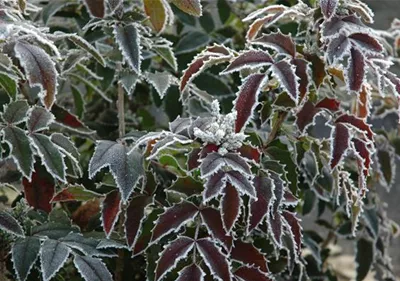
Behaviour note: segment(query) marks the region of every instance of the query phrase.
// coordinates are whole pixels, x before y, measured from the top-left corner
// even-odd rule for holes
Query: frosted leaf
[[[0,211],[0,230],[19,236],[23,237],[24,236],[24,232],[21,226],[17,220],[9,214],[4,211]]]
[[[57,272],[61,269],[67,260],[70,253],[70,249],[64,244],[56,240],[48,239],[43,242],[40,252],[41,264],[41,268],[43,279],[47,281],[53,278]]]
[[[383,50],[383,46],[379,43],[380,42],[371,36],[365,33],[352,33],[348,38],[355,43],[363,50],[370,53],[381,53]]]
[[[282,246],[282,238],[283,230],[282,217],[280,213],[278,212],[274,213],[276,214],[271,214],[269,220],[266,222],[268,222],[268,226],[269,232],[275,245],[279,248]]]
[[[93,17],[102,18],[104,17],[105,13],[105,0],[83,0],[83,1],[89,12]]]
[[[338,0],[320,0],[320,2],[321,10],[324,16],[329,19],[333,14],[335,14],[338,4]]]
[[[171,134],[162,139],[157,141],[152,147],[151,154],[148,158],[148,159],[152,159],[156,157],[161,151],[167,148],[172,148],[172,145],[176,143],[183,144],[181,145],[187,144],[192,142],[192,140],[180,135],[173,135]]]
[[[292,100],[297,104],[299,99],[299,77],[296,76],[295,71],[295,66],[292,65],[285,61],[281,61],[272,65],[271,70],[274,75],[278,80],[279,81],[282,88],[287,91],[287,92]]]
[[[282,5],[268,5],[267,7],[260,9],[257,10],[251,13],[243,19],[244,22],[249,21],[261,16],[261,15],[271,13],[278,13],[286,10],[289,7]]]
[[[255,20],[250,26],[248,30],[246,35],[246,39],[249,41],[254,39],[258,34],[260,30],[264,27],[268,27],[272,25],[282,18],[286,14],[282,11],[279,12],[275,14],[271,14],[259,19]]]
[[[263,272],[268,272],[267,262],[266,258],[263,253],[262,253],[251,243],[246,243],[240,240],[236,240],[232,248],[231,253],[231,258],[245,265],[260,269]]]
[[[252,198],[256,198],[256,194],[255,189],[253,185],[246,175],[245,177],[242,173],[235,171],[229,171],[227,174],[227,179],[240,193],[245,194]]]
[[[54,64],[49,55],[40,48],[36,46],[24,43],[18,42],[14,48],[16,56],[19,60],[21,65],[25,71],[27,78],[28,76],[29,85],[32,87],[36,86],[40,86],[41,92],[40,90],[39,96],[42,102],[46,108],[50,109],[55,101],[55,97],[57,93],[57,72]]]
[[[105,249],[97,249],[97,247],[99,243],[99,241],[93,238],[88,237],[84,237],[82,234],[74,233],[70,233],[66,236],[58,240],[60,241],[67,245],[69,247],[78,250],[83,253],[87,256],[106,257],[115,257],[116,255],[113,251]]]
[[[146,217],[146,209],[149,205],[153,203],[153,199],[151,196],[143,195],[137,195],[132,198],[126,211],[126,219],[124,223],[127,242],[129,247],[133,247],[136,243],[138,237],[142,230],[143,224]]]
[[[242,205],[242,201],[239,194],[235,188],[231,184],[227,184],[225,187],[223,196],[221,202],[221,215],[224,227],[228,234],[231,232],[233,228],[235,223],[239,217],[240,213],[240,206]]]
[[[29,107],[28,103],[24,100],[17,100],[19,101],[12,102],[4,107],[2,117],[4,121],[10,124],[18,124],[23,122],[26,120],[28,113]]]
[[[189,137],[189,128],[192,123],[192,119],[190,118],[185,118],[177,117],[175,120],[169,123],[169,128],[172,133],[179,134]]]
[[[134,188],[138,183],[140,179],[144,176],[144,172],[142,155],[138,151],[132,150],[128,155],[128,148],[120,143],[109,141],[98,141],[95,152],[89,164],[89,177],[92,178],[103,168],[108,167],[113,176],[122,195],[122,199],[125,203],[127,201]]]
[[[274,62],[272,57],[267,53],[261,50],[250,50],[242,53],[232,61],[229,65],[221,74],[225,74],[233,72],[242,70],[243,69],[252,69],[263,66],[272,64]]]
[[[121,73],[121,77],[119,81],[124,88],[128,95],[132,94],[135,88],[138,81],[138,75],[133,73]]]
[[[171,2],[181,10],[184,12],[193,16],[200,17],[202,14],[202,7],[200,1],[201,0],[171,0]]]
[[[115,26],[114,31],[115,38],[120,49],[124,57],[127,61],[132,70],[139,74],[140,74],[141,58],[140,36],[136,26],[134,23],[128,25],[122,26]]]
[[[363,54],[357,49],[355,48],[351,48],[351,55],[349,59],[349,64],[346,70],[345,74],[346,81],[350,90],[359,92],[364,82],[364,79],[366,71],[365,58]]]
[[[87,256],[83,256],[75,255],[74,264],[81,276],[87,281],[94,281],[92,280],[101,281],[113,281],[112,276],[104,263],[99,259]]]
[[[154,29],[157,33],[162,33],[164,30],[168,22],[168,18],[167,7],[165,7],[169,4],[163,0],[144,0],[143,2],[144,6],[144,10],[146,14],[149,18],[152,25]]]
[[[195,264],[193,264],[191,265],[186,267],[179,272],[179,275],[177,280],[175,281],[203,281],[205,276],[205,274],[201,268]]]
[[[13,244],[11,252],[13,264],[18,280],[23,281],[27,280],[27,278],[39,254],[41,243],[39,239],[35,237],[27,237],[25,238],[20,238]]]
[[[302,100],[307,94],[312,83],[311,82],[313,81],[311,72],[308,61],[301,59],[297,58],[293,58],[290,63],[296,67],[295,75],[299,78],[299,88],[300,100]]]
[[[348,128],[344,125],[340,123],[337,123],[334,130],[332,130],[332,135],[331,137],[333,141],[332,147],[331,158],[330,163],[331,169],[334,169],[340,162],[343,158],[346,152],[350,146],[350,133]]]
[[[48,127],[54,120],[54,116],[46,109],[42,107],[34,106],[32,110],[30,112],[27,123],[27,127],[30,133],[35,132],[36,132],[48,129]]]
[[[366,121],[362,119],[352,115],[346,114],[341,114],[335,121],[335,123],[346,123],[350,125],[354,128],[361,132],[362,132],[371,140],[373,140],[373,136],[374,134],[371,128],[366,122]]]
[[[344,56],[348,54],[350,51],[351,43],[350,45],[350,40],[344,35],[339,35],[339,36],[330,41],[330,42],[327,49],[326,56],[327,59],[330,64],[334,64],[342,60]]]
[[[119,215],[121,211],[121,198],[120,194],[118,190],[114,190],[106,195],[101,207],[101,219],[104,231],[105,231],[107,238],[110,236],[118,219]]]
[[[296,53],[296,50],[295,45],[291,37],[287,35],[285,35],[280,32],[276,33],[273,33],[261,36],[261,37],[257,39],[252,41],[252,44],[256,44],[264,46],[275,50],[279,53],[282,54],[286,54],[291,56],[294,57]]]
[[[233,239],[231,236],[227,235],[226,231],[223,226],[222,220],[220,214],[220,212],[216,209],[209,207],[205,207],[207,208],[203,208],[200,212],[203,223],[207,228],[208,232],[212,235],[213,238],[217,239],[223,243],[224,248],[229,250],[231,248]]]
[[[234,274],[238,281],[251,281],[255,280],[260,281],[271,281],[275,279],[270,278],[267,274],[254,267],[244,266],[242,266],[235,271]]]
[[[59,202],[78,201],[85,202],[93,199],[102,197],[102,195],[85,188],[83,185],[77,184],[71,184],[61,190],[55,194],[53,198],[52,197],[51,202]]]
[[[60,133],[53,133],[50,138],[53,143],[60,149],[62,153],[73,159],[74,161],[79,162],[80,156],[80,154],[72,141],[67,137]]]
[[[302,233],[302,228],[300,223],[300,219],[297,218],[295,213],[292,213],[288,211],[284,211],[282,214],[284,218],[287,223],[288,224],[287,229],[291,234],[295,245],[296,258],[300,257],[301,253],[301,244],[303,236]]]
[[[223,167],[227,166],[231,169],[247,175],[251,175],[250,167],[247,163],[239,154],[230,152],[224,155],[214,152],[210,153],[204,158],[201,161],[200,171],[203,178],[216,173]]]
[[[206,182],[205,185],[205,189],[203,195],[203,200],[206,202],[218,196],[222,191],[226,184],[226,176],[225,172],[221,171],[218,171],[218,172],[208,177]]]
[[[149,83],[155,88],[161,99],[163,99],[172,82],[172,75],[167,72],[157,72],[153,73],[148,73],[146,78]]]
[[[323,26],[323,30],[322,33],[324,37],[335,37],[341,34],[342,29],[347,28],[351,30],[355,30],[353,29],[360,30],[365,29],[365,27],[361,20],[355,15],[350,15],[346,16],[332,16],[328,21],[324,22]]]

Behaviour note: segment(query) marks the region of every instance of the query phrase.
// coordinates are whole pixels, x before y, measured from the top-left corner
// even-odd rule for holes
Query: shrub
[[[255,1],[145,0],[141,1],[103,0],[71,0],[41,1],[0,1],[1,35],[0,75],[2,112],[0,127],[1,138],[3,202],[15,190],[17,195],[10,208],[0,212],[1,257],[0,264],[5,276],[19,280],[77,280],[79,275],[86,280],[241,280],[337,280],[337,273],[328,263],[334,253],[329,246],[343,239],[354,241],[358,280],[363,280],[372,268],[382,280],[394,280],[387,248],[399,227],[386,216],[384,205],[376,191],[394,184],[399,141],[397,126],[380,126],[378,120],[398,120],[400,80],[392,71],[400,49],[400,24],[396,19],[388,31],[375,30],[367,25],[373,22],[373,12],[360,0],[265,1],[263,5]],[[323,231],[303,229],[301,218],[308,214]]]

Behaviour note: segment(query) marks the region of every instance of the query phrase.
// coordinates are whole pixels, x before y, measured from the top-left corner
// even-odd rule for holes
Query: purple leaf
[[[297,126],[301,133],[303,133],[308,126],[313,123],[314,119],[319,111],[314,105],[311,101],[307,101],[303,106],[297,113],[295,122]]]
[[[321,10],[325,18],[329,19],[335,12],[337,8],[338,4],[338,0],[320,0],[320,2]]]
[[[292,235],[294,242],[296,246],[296,250],[297,256],[301,256],[301,250],[302,232],[302,228],[299,220],[294,213],[288,212],[289,211],[284,211],[282,215],[288,224],[288,230]]]
[[[228,234],[229,233],[230,233],[235,223],[239,217],[240,213],[241,199],[239,194],[235,188],[230,184],[227,184],[224,190],[224,194],[222,198],[221,205],[221,215],[224,227]]]
[[[250,50],[242,53],[232,61],[229,65],[223,72],[223,74],[231,73],[232,72],[239,71],[246,68],[251,69],[252,69],[266,65],[270,65],[274,62],[271,56],[267,53],[261,50]]]
[[[141,195],[133,196],[126,211],[125,229],[128,246],[133,247],[138,238],[141,227],[145,218],[145,211],[146,207],[152,203],[153,201],[152,197],[145,195]]]
[[[0,211],[0,230],[10,233],[17,236],[24,237],[24,232],[22,227],[18,221],[12,216],[8,213],[4,211]]]
[[[206,202],[218,196],[222,191],[226,184],[226,173],[222,171],[218,171],[218,172],[212,175],[207,179],[203,196],[203,200]]]
[[[105,14],[105,7],[104,0],[84,0],[84,2],[90,13],[93,17],[103,18]]]
[[[336,123],[335,127],[332,131],[332,135],[333,143],[332,152],[330,163],[331,169],[334,169],[339,163],[342,159],[345,153],[349,147],[350,136],[349,129],[344,125],[340,123]]]
[[[330,64],[334,64],[342,59],[345,55],[349,53],[350,49],[351,46],[350,41],[345,35],[339,35],[339,36],[330,41],[328,47],[327,46],[326,57],[327,59]]]
[[[379,41],[369,35],[365,33],[353,33],[348,37],[360,47],[366,51],[378,53],[381,53],[383,50],[383,48]]]
[[[242,158],[239,154],[230,152],[224,155],[222,155],[216,152],[213,152],[208,154],[205,158],[202,159],[200,168],[201,174],[203,178],[214,174],[219,171],[222,167],[227,166],[232,169],[240,172],[244,174],[250,175],[251,173],[249,164]]]
[[[212,275],[214,275],[222,281],[232,281],[231,277],[230,268],[228,261],[225,255],[223,255],[221,251],[209,238],[205,238],[197,240],[196,245],[198,250],[204,261],[210,270]]]
[[[271,69],[275,77],[277,78],[284,90],[286,90],[291,99],[297,104],[298,103],[299,95],[299,87],[298,78],[295,73],[295,67],[285,61],[281,61],[272,65]]]
[[[239,240],[236,240],[233,247],[231,251],[231,258],[251,267],[255,267],[259,269],[263,272],[268,272],[267,261],[264,254],[259,251],[252,243],[246,243]]]
[[[116,190],[114,190],[106,195],[102,205],[102,222],[104,230],[108,238],[111,233],[113,229],[118,218],[118,216],[121,210],[121,205],[120,207],[121,200],[120,193]]]
[[[333,16],[330,20],[325,22],[323,25],[323,32],[322,32],[324,37],[336,36],[341,33],[341,29],[345,26],[346,26],[359,29],[364,27],[364,26],[361,20],[357,16],[353,14],[354,15],[344,16]]]
[[[351,55],[349,59],[349,64],[346,70],[346,80],[350,90],[359,92],[364,81],[366,64],[365,66],[365,58],[363,54],[357,49],[353,47],[352,49],[351,47]]]
[[[291,64],[295,65],[296,67],[295,75],[300,78],[299,83],[299,91],[301,99],[305,97],[308,92],[311,81],[312,80],[309,75],[309,71],[308,62],[303,59],[295,58],[291,60]]]
[[[212,237],[221,241],[226,249],[230,249],[232,245],[232,241],[233,241],[232,237],[227,234],[223,226],[223,225],[219,211],[213,208],[209,207],[202,209],[200,213],[201,215],[202,220],[204,224],[207,228],[210,233],[211,233]]]
[[[244,129],[247,124],[252,116],[253,112],[257,105],[258,101],[258,95],[261,89],[266,78],[266,74],[252,74],[246,78],[239,91],[237,95],[237,99],[235,101],[235,109],[237,112],[237,117],[235,125],[235,131],[239,132]]]
[[[373,138],[373,134],[374,134],[371,128],[363,119],[356,117],[352,115],[346,114],[344,114],[340,116],[335,120],[335,123],[345,123],[349,124],[353,126],[357,129],[364,132],[369,139],[372,140]]]
[[[263,219],[265,219],[269,212],[271,208],[274,197],[273,191],[274,187],[273,181],[267,177],[263,176],[258,176],[254,178],[254,184],[257,194],[257,200],[252,199],[250,202],[250,208],[249,217],[250,215],[248,226],[248,232],[252,231],[255,228],[261,223]]]
[[[278,247],[281,247],[282,243],[282,234],[283,230],[282,223],[282,217],[280,213],[278,212],[276,212],[272,215],[271,213],[270,218],[268,221],[269,232],[270,232],[274,242]]]
[[[153,231],[152,241],[154,242],[160,239],[166,235],[173,231],[178,231],[186,223],[194,218],[198,213],[198,207],[191,203],[183,201],[183,202],[174,205],[166,210],[159,218],[156,223],[156,225]]]
[[[199,148],[193,148],[188,155],[187,163],[187,167],[189,171],[191,171],[197,168],[200,164],[199,160],[200,156],[201,149]]]
[[[251,42],[254,44],[262,45],[275,50],[279,53],[282,54],[287,54],[293,57],[295,56],[296,52],[296,48],[294,43],[291,37],[278,32],[279,33],[273,33],[261,36],[261,37]]]
[[[179,261],[187,257],[188,253],[192,250],[195,242],[194,240],[188,237],[179,237],[168,245],[162,253],[160,258],[157,263],[155,274],[155,280],[161,280],[171,269],[175,268]]]
[[[266,274],[262,272],[258,269],[253,267],[243,266],[236,270],[234,273],[235,276],[238,281],[271,281],[274,279],[269,278]]]
[[[256,196],[255,188],[254,187],[248,178],[248,177],[237,171],[230,171],[226,173],[227,177],[227,179],[239,192],[243,194],[247,194],[250,197],[255,198]]]
[[[195,264],[193,264],[191,265],[184,268],[184,269],[180,271],[178,279],[175,280],[177,281],[203,281],[204,279],[205,274],[201,268]]]

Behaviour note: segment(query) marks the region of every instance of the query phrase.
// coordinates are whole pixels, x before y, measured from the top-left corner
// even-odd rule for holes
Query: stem
[[[278,120],[276,122],[269,135],[265,145],[264,144],[264,149],[266,149],[271,142],[275,139],[279,130],[287,115],[287,112],[279,112]]]

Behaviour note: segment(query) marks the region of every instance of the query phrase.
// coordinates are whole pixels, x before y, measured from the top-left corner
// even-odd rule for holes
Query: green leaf
[[[83,98],[83,97],[80,91],[76,86],[72,85],[71,86],[71,90],[73,97],[74,101],[75,113],[79,118],[82,118],[85,110],[85,104]]]
[[[202,16],[201,16],[199,20],[202,27],[207,33],[211,33],[215,28],[215,25],[214,20],[212,14],[208,12],[204,12]]]
[[[139,74],[140,72],[141,61],[140,38],[137,28],[134,24],[130,24],[123,26],[115,26],[114,31],[115,38],[120,50],[121,50],[122,54],[127,61],[132,70]]]
[[[27,123],[27,127],[29,131],[30,132],[34,132],[41,131],[45,129],[48,129],[49,124],[53,122],[54,118],[53,114],[51,113],[46,109],[42,107],[36,106],[34,106],[29,115]]]
[[[217,5],[218,10],[220,19],[224,25],[229,18],[231,13],[231,8],[227,1],[228,0],[218,0]]]
[[[76,79],[86,85],[87,87],[91,88],[94,92],[98,94],[106,100],[106,101],[111,102],[113,101],[100,89],[90,81],[83,77],[79,75],[71,73],[69,73],[70,76]]]
[[[105,249],[97,249],[97,247],[99,243],[99,241],[93,238],[87,237],[85,237],[81,234],[75,233],[71,233],[64,237],[60,239],[60,240],[68,246],[74,249],[78,250],[86,255],[90,256],[109,257],[116,257],[115,253],[111,250]]]
[[[356,259],[355,257],[356,264],[356,268],[357,274],[356,281],[363,281],[367,275],[371,268],[374,258],[374,246],[372,241],[368,240],[365,238],[361,238],[357,241],[356,246]]]
[[[76,3],[69,1],[71,0],[51,0],[53,1],[49,1],[47,5],[44,7],[43,8],[41,12],[43,21],[46,24],[53,15],[66,6],[75,4]]]
[[[10,124],[18,124],[25,121],[28,113],[29,107],[28,103],[24,100],[18,100],[7,105],[4,110],[3,117],[4,121]]]
[[[25,281],[27,278],[31,269],[35,262],[39,254],[41,244],[39,239],[35,237],[28,237],[26,238],[21,238],[17,240],[14,244],[12,248],[12,258],[14,266],[17,276],[20,281]]]
[[[176,54],[182,54],[191,52],[200,48],[206,45],[210,42],[210,37],[205,33],[198,31],[192,31],[187,33],[186,33],[177,44],[176,47]]]
[[[153,73],[148,73],[146,79],[147,77],[148,82],[153,86],[162,99],[170,86],[172,81],[172,75],[167,72],[157,72]]]
[[[138,81],[138,75],[133,73],[123,73],[119,81],[121,83],[128,95],[133,93],[133,91]]]
[[[67,260],[70,253],[70,249],[64,244],[58,241],[50,239],[48,239],[43,242],[40,253],[42,274],[44,280],[47,281],[53,278],[58,271],[60,270]]]
[[[63,189],[55,195],[51,201],[52,202],[57,202],[78,201],[87,201],[96,198],[102,197],[102,195],[87,189],[84,186],[80,185],[70,185]]]
[[[24,237],[24,232],[21,226],[18,221],[9,214],[3,211],[0,211],[0,230],[19,236]]]
[[[17,95],[17,81],[10,77],[10,75],[7,75],[1,72],[0,73],[0,85],[7,93],[12,100],[15,100]]]
[[[32,150],[29,139],[23,130],[17,127],[6,127],[3,132],[4,132],[4,141],[9,145],[10,149],[10,154],[14,160],[18,168],[21,172],[26,178],[31,179],[33,168],[34,159]]]
[[[167,46],[163,47],[154,47],[155,52],[164,60],[171,66],[174,71],[177,71],[178,65],[177,66],[177,61],[172,49],[170,46]]]
[[[54,178],[58,179],[63,182],[66,182],[65,176],[65,172],[66,168],[64,161],[63,156],[58,148],[53,144],[48,136],[41,134],[37,133],[33,133],[31,136],[33,143],[39,154],[41,158],[43,163],[46,167],[48,171]]]
[[[53,133],[50,138],[53,143],[59,148],[60,148],[61,152],[74,160],[74,161],[79,162],[80,155],[77,149],[72,141],[67,137],[62,134],[58,133]]]
[[[167,23],[168,18],[167,13],[167,9],[164,5],[169,5],[163,0],[143,0],[145,13],[149,18],[152,25],[154,29],[157,33],[161,33],[164,29]]]
[[[112,277],[110,272],[108,270],[104,263],[99,259],[86,256],[80,256],[76,255],[74,259],[74,264],[77,269],[81,275],[85,280],[86,281],[112,281]]]
[[[31,231],[31,235],[37,236],[40,237],[47,237],[51,239],[55,239],[56,240],[66,236],[70,233],[73,232],[79,232],[79,228],[75,226],[66,225],[65,223],[54,222],[50,222],[38,226],[34,226]]]
[[[219,77],[209,73],[202,73],[196,77],[193,81],[194,84],[201,90],[205,91],[211,95],[216,96],[224,96],[232,94],[232,92],[228,85]]]
[[[200,1],[201,0],[171,0],[172,3],[181,10],[186,13],[194,16],[199,17],[202,15],[202,7]]]

